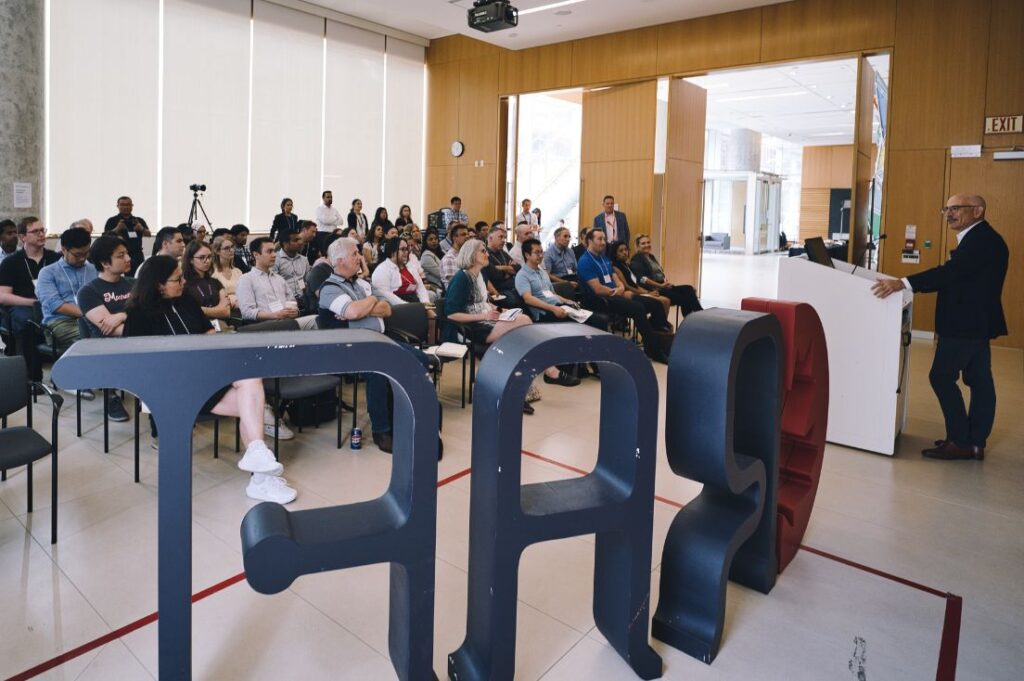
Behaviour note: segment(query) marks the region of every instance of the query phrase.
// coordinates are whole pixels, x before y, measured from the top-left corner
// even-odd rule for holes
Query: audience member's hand
[[[426,310],[428,318],[429,319],[436,319],[437,317],[436,311],[433,309],[428,309]]]
[[[285,307],[277,313],[277,319],[297,318],[299,316],[299,312],[297,308],[289,307]]]
[[[488,321],[497,321],[500,315],[499,311],[493,307],[483,314],[484,315],[484,319]]]
[[[568,316],[568,312],[564,308],[560,307],[556,307],[553,313],[555,317],[559,319],[563,319]]]
[[[117,327],[123,322],[114,315],[109,315],[99,322],[99,327],[103,335],[107,336],[112,334]]]

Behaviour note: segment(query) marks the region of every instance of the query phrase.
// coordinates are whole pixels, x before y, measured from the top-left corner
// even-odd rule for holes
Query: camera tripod
[[[194,222],[198,220],[200,213],[201,213],[208,228],[212,229],[213,226],[205,210],[199,197],[199,191],[193,190],[193,198],[188,218],[186,224],[191,228]]]

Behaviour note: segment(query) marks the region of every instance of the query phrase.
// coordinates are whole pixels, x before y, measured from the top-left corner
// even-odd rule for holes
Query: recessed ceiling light
[[[774,98],[806,95],[809,92],[801,90],[802,91],[794,91],[762,95],[753,95],[736,97],[720,98],[714,100],[719,103],[729,102],[733,102]]]
[[[561,0],[561,1],[535,7],[519,11],[519,16],[521,16],[556,8],[579,3],[585,0]]]

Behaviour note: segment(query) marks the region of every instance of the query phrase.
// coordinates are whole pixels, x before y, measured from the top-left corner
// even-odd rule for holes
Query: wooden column
[[[668,110],[668,127],[664,197],[665,205],[661,244],[661,257],[669,282],[693,285],[699,292],[702,243],[701,233],[706,105],[706,90],[681,79],[670,79]]]

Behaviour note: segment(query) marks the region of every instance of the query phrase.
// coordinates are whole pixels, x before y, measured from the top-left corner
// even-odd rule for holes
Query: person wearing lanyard
[[[184,295],[183,274],[177,260],[167,256],[153,256],[140,274],[126,309],[124,336],[176,336],[214,333],[214,329],[194,299]],[[265,400],[262,378],[238,380],[216,392],[201,408],[200,413],[239,417],[241,437],[246,449],[237,467],[253,475],[246,489],[247,496],[257,500],[285,504],[294,500],[298,494],[280,476],[284,469],[263,441]]]
[[[298,302],[289,291],[288,285],[284,278],[272,271],[276,260],[276,254],[273,241],[262,237],[254,240],[250,245],[254,260],[254,268],[240,277],[236,291],[237,300],[242,319],[252,321],[259,321],[296,318],[301,329],[308,330],[316,327],[316,315],[299,316]]]
[[[220,281],[212,277],[213,261],[213,252],[210,246],[195,239],[187,247],[182,262],[182,268],[185,284],[185,292],[199,303],[203,314],[208,318],[216,331],[226,330],[225,323],[232,313],[227,293]]]
[[[60,237],[62,259],[40,270],[36,290],[41,306],[43,323],[52,333],[58,353],[62,353],[79,339],[78,319],[83,315],[77,303],[77,296],[82,287],[98,276],[95,267],[87,261],[91,240],[87,231],[80,228],[72,228],[65,231]]]
[[[132,214],[133,208],[133,200],[127,196],[120,196],[116,202],[118,213],[107,220],[104,227],[104,233],[112,232],[126,241],[132,261],[132,272],[134,273],[144,260],[144,255],[142,247],[142,237],[152,236],[145,220]]]

